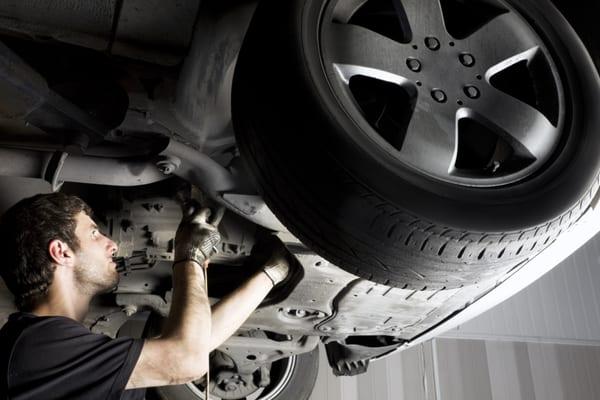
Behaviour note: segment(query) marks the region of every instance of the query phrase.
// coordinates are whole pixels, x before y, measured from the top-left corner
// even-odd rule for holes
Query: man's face
[[[79,250],[75,252],[76,260],[74,273],[76,281],[83,293],[91,295],[108,291],[117,285],[119,281],[119,275],[117,271],[116,266],[112,259],[112,255],[117,251],[117,244],[101,233],[93,220],[84,212],[80,212],[75,218],[77,225],[76,224],[75,234],[79,241],[80,246]]]

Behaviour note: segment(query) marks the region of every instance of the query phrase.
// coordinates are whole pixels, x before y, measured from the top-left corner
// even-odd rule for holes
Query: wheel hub
[[[545,164],[556,150],[561,138],[565,104],[563,90],[558,70],[543,42],[526,20],[505,2],[460,6],[474,8],[457,15],[443,8],[440,0],[403,0],[400,5],[385,9],[380,2],[368,1],[357,10],[349,5],[350,0],[341,0],[326,12],[321,29],[321,44],[323,63],[339,103],[346,109],[361,132],[389,155],[386,162],[447,182],[464,186],[489,187],[505,185],[528,177]]]

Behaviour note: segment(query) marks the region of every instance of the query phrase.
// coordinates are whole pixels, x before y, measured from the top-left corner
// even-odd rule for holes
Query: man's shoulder
[[[56,398],[107,398],[123,391],[141,350],[142,342],[131,338],[122,338],[112,339],[105,335],[93,333],[81,323],[65,317],[39,317],[28,315],[16,315],[9,319],[7,329],[17,333],[12,345],[0,344],[0,348],[4,347],[6,353],[0,355],[4,360],[7,381],[5,387],[26,392],[41,384],[46,385]],[[62,378],[67,375],[71,378],[66,381]],[[2,383],[0,379],[0,393]]]
[[[110,339],[102,335],[93,334],[90,330],[80,323],[67,317],[57,316],[38,316],[26,313],[16,313],[11,315],[0,333],[0,337],[9,348],[13,354],[19,354],[19,358],[28,358],[30,354],[36,354],[39,349],[49,350],[54,349],[59,352],[71,352],[77,347],[90,342],[103,342]]]
[[[62,335],[91,333],[85,326],[76,321],[66,317],[60,316],[38,316],[30,313],[22,312],[17,312],[10,315],[6,323],[1,330],[3,332],[17,332],[21,334],[30,334],[41,330],[45,335],[58,334]]]

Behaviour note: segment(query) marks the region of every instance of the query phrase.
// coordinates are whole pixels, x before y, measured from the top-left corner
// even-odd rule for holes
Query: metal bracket
[[[65,161],[69,154],[65,152],[55,151],[51,157],[45,169],[44,174],[44,179],[51,184],[52,192],[56,192],[60,189],[64,182],[59,180],[60,173],[64,165]]]
[[[263,365],[288,357],[308,352],[312,350],[318,345],[320,338],[317,336],[290,337],[290,341],[278,341],[267,338],[232,336],[217,349],[231,357],[237,368],[237,372],[241,374],[251,373],[255,371]]]

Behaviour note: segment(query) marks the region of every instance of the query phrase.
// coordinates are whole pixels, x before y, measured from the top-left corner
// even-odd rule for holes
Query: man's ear
[[[74,253],[66,243],[58,239],[54,239],[49,243],[48,248],[49,254],[52,261],[58,265],[65,265],[69,266],[73,264],[74,258]]]

